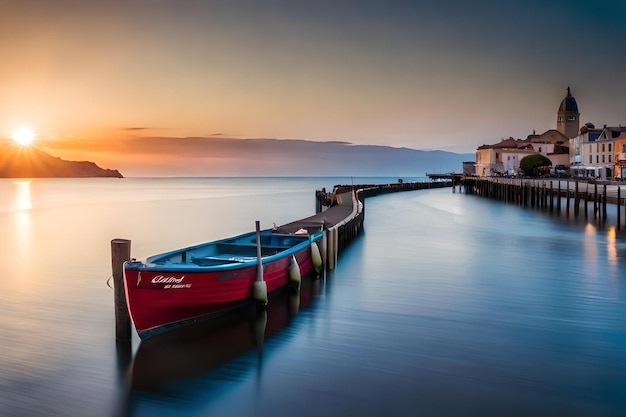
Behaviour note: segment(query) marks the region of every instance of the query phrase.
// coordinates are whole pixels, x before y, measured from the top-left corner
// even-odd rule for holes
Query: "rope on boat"
[[[111,282],[113,277],[112,275],[107,279],[106,283],[109,288],[114,289],[114,288],[111,284]]]

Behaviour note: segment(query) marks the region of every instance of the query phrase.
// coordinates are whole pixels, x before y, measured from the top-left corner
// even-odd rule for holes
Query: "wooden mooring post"
[[[123,264],[130,259],[130,255],[131,241],[126,239],[112,239],[111,244],[112,274],[114,287],[115,320],[116,334],[116,338],[121,341],[130,341],[132,331],[130,318],[127,307],[123,277]]]
[[[577,218],[579,214],[580,210],[580,201],[579,186],[579,182],[577,181],[575,182],[574,199],[574,216]]]
[[[602,187],[602,219],[606,221],[606,185],[605,183]]]
[[[620,230],[621,224],[621,211],[620,207],[621,201],[621,187],[618,186],[617,189],[617,203],[616,201],[617,209],[617,230]]]
[[[560,213],[561,211],[561,182],[559,179],[558,183],[557,198],[557,212]]]
[[[593,205],[594,217],[595,219],[599,209],[598,202],[598,188],[597,184],[594,184],[594,203]]]
[[[569,181],[567,182],[566,199],[566,217],[569,218],[570,214],[570,196],[571,194],[569,186]]]
[[[550,212],[551,214],[554,210],[554,190],[553,185],[551,180],[550,183],[550,189],[548,192],[548,198],[550,201]]]
[[[589,217],[589,184],[587,184],[587,189],[585,190],[585,194],[583,197],[584,202],[585,206],[585,219],[588,219]]]

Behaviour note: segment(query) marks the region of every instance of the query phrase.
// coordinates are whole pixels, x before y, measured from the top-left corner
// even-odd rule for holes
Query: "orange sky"
[[[626,76],[622,40],[626,23],[616,17],[626,14],[626,2],[547,2],[532,0],[523,2],[407,1],[279,1],[261,5],[257,2],[146,0],[118,2],[90,2],[74,0],[0,1],[0,49],[3,55],[0,77],[0,136],[8,137],[18,125],[30,125],[42,139],[61,142],[50,148],[65,149],[59,157],[95,157],[97,161],[115,161],[116,141],[131,136],[209,136],[220,133],[230,137],[292,138],[471,152],[484,143],[493,143],[504,137],[521,137],[555,127],[557,109],[569,84],[579,104],[582,122],[615,125],[626,122]],[[89,154],[97,142],[109,142],[110,153]],[[611,57],[609,65],[600,65],[603,57]],[[67,149],[70,138],[76,149]]]

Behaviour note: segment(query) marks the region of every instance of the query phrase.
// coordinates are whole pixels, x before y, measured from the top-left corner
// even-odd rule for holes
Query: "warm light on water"
[[[117,349],[114,339],[113,292],[106,285],[110,272],[110,240],[118,237],[131,239],[133,256],[140,257],[253,229],[255,219],[268,227],[314,214],[314,189],[350,182],[350,178],[168,179],[128,179],[0,180],[0,239],[3,319],[0,324],[0,416],[178,416],[182,415],[241,416],[415,416],[475,416],[498,415],[551,416],[622,416],[626,406],[626,325],[626,235],[613,224],[570,219],[442,189],[385,195],[366,200],[365,232],[340,256],[337,268],[324,281],[310,282],[303,288],[302,300],[277,298],[265,317],[235,320],[219,327],[140,344],[135,336],[131,350]]]
[[[31,181],[16,181],[15,184],[17,188],[15,195],[15,210],[17,211],[28,210],[32,208],[31,193],[30,189]]]

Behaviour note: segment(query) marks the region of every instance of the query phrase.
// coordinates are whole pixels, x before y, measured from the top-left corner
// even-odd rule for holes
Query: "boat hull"
[[[174,328],[218,316],[246,304],[251,300],[253,284],[257,277],[257,261],[247,261],[240,264],[223,268],[202,267],[177,269],[169,266],[148,265],[138,262],[125,264],[124,273],[124,282],[129,313],[139,336],[144,339]],[[268,292],[276,291],[289,283],[289,266],[293,255],[303,275],[314,269],[311,253],[312,239],[286,252],[284,256],[273,256],[268,259],[263,259],[263,279],[266,283]]]

